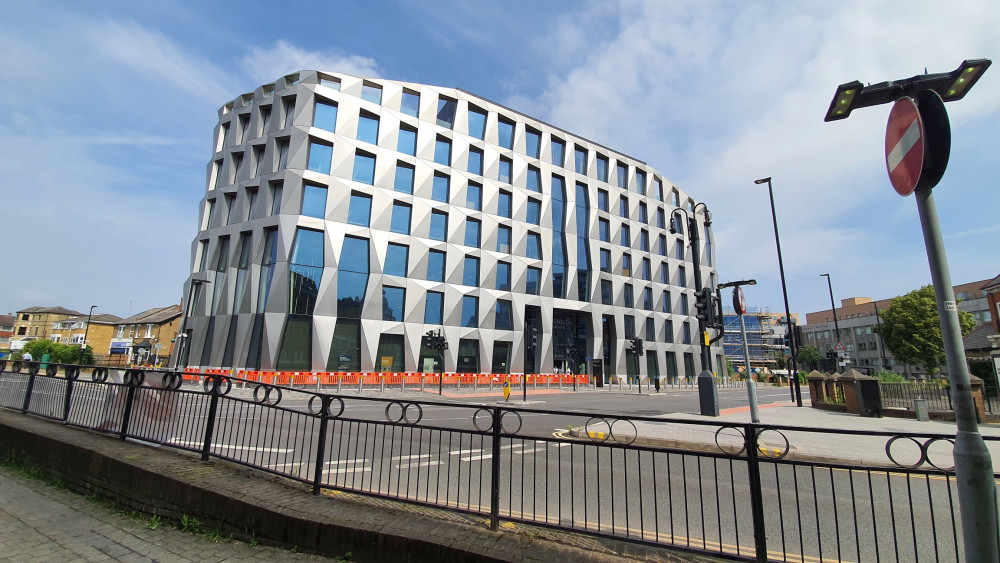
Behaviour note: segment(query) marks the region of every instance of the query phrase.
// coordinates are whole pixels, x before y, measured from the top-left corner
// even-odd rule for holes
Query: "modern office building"
[[[460,89],[303,70],[243,95],[221,108],[185,293],[179,360],[183,365],[277,370],[462,372],[545,373],[599,364],[604,374],[695,375],[701,370],[693,292],[698,274],[704,284],[715,284],[713,240],[705,209],[646,163]],[[439,329],[449,344],[442,367],[421,337]],[[686,218],[693,217],[699,230],[702,272],[694,272]],[[625,352],[635,338],[644,340],[644,357]],[[711,354],[716,367],[721,348]]]

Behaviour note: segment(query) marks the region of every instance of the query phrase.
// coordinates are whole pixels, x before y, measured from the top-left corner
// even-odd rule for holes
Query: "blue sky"
[[[829,306],[824,272],[832,274],[836,299],[854,296],[891,297],[930,282],[915,200],[896,196],[887,179],[882,147],[889,106],[859,110],[843,122],[823,123],[824,114],[838,84],[854,80],[875,82],[955,69],[963,59],[1000,57],[1000,12],[993,1],[712,2],[708,1],[630,2],[453,1],[424,1],[215,3],[209,2],[27,2],[7,5],[0,31],[0,200],[6,269],[0,280],[0,312],[38,305],[55,305],[121,315],[180,301],[219,108],[230,99],[292,71],[312,68],[464,88],[646,161],[713,210],[720,281],[755,278],[759,284],[746,290],[748,304],[783,309],[767,192],[752,180],[772,176],[791,308],[801,314]],[[1000,158],[1000,67],[989,70],[964,101],[949,104],[953,141],[949,170],[934,192],[955,284],[1000,274]]]

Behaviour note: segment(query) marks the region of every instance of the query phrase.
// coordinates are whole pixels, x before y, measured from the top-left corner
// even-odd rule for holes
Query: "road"
[[[254,403],[252,390],[236,389],[219,401],[211,451],[215,455],[309,482],[316,476],[317,458],[323,485],[488,514],[492,493],[496,494],[501,517],[713,551],[748,555],[754,547],[751,507],[751,476],[746,458],[717,453],[626,447],[612,441],[577,440],[566,431],[588,425],[589,412],[613,413],[616,417],[655,416],[698,410],[695,390],[674,390],[656,395],[605,390],[529,395],[529,400],[545,401],[505,415],[496,458],[489,406],[496,406],[499,396],[467,393],[444,397],[418,392],[343,394],[343,413],[337,400],[323,441],[318,418],[308,415],[310,393],[285,390],[276,409]],[[766,460],[759,463],[759,479],[770,557],[793,560],[954,559],[961,552],[960,531],[953,526],[955,480],[933,475]],[[210,399],[189,385],[182,394],[166,394],[146,388],[138,390],[129,425],[129,435],[198,451],[203,443]],[[92,427],[120,420],[124,401],[110,397],[107,386],[81,382],[75,386],[70,423]],[[31,410],[43,414],[60,413],[63,390],[57,380],[36,387]],[[721,409],[746,405],[744,389],[719,389]],[[761,387],[758,396],[761,404],[788,401],[788,389]],[[495,470],[499,476],[495,493],[491,476]]]

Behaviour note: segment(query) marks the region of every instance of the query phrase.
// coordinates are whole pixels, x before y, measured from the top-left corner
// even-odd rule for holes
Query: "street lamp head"
[[[829,278],[830,276],[830,274],[826,273],[820,274],[821,277],[825,277]]]
[[[767,177],[765,178],[759,179],[754,181],[754,183],[758,185],[771,182],[771,177]]]
[[[874,106],[893,102],[905,96],[914,96],[924,90],[932,90],[939,94],[943,102],[956,101],[962,99],[992,63],[989,59],[972,59],[963,61],[959,67],[952,72],[917,75],[909,78],[883,82],[866,86],[859,81],[842,84],[838,88],[823,121],[829,122],[848,118],[853,109]]]

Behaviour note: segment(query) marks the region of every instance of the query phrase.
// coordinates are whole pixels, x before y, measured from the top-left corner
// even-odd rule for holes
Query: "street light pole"
[[[880,346],[880,353],[882,361],[882,365],[883,369],[886,369],[887,362],[885,354],[885,349],[884,342],[882,338],[879,311],[877,306],[877,302],[873,302],[875,313],[877,323],[878,331],[877,330]]]
[[[701,412],[702,416],[719,416],[717,391],[712,371],[711,350],[707,335],[707,325],[706,320],[699,318],[698,323],[699,332],[698,336],[700,345],[702,370],[698,376],[698,382]],[[700,242],[697,218],[697,209],[703,206],[705,213],[705,225],[711,225],[711,214],[703,202],[694,206],[690,215],[684,209],[678,208],[673,211],[672,222],[678,213],[682,213],[687,219],[689,234],[689,241],[692,252],[692,262],[694,271],[696,295],[700,295],[703,285],[702,280],[700,256]],[[672,225],[671,232],[677,232]]]
[[[734,287],[733,301],[734,309],[739,318],[742,347],[744,358],[746,374],[746,384],[751,416],[751,422],[756,425],[760,422],[755,382],[751,374],[751,370],[749,349],[746,334],[746,330],[744,316],[746,309],[742,291],[739,286],[746,285],[756,285],[756,280],[751,279],[719,284],[719,289],[727,287]]]
[[[784,304],[786,316],[786,321],[790,322],[791,318],[781,250],[776,216],[771,177],[755,180],[755,184],[759,185],[767,182],[771,208],[779,266],[779,271],[781,280]],[[790,343],[791,367],[792,378],[794,382],[792,386],[794,398],[798,407],[802,407],[802,401],[801,388],[797,372],[796,347],[793,338]]]
[[[88,319],[87,324],[85,328],[85,333],[83,341],[81,344],[81,350],[86,350],[87,345],[87,341],[89,333],[89,326],[91,322],[92,316],[94,309],[98,307],[97,305],[92,305],[88,314]],[[82,362],[82,355],[81,360]]]
[[[837,345],[842,344],[839,329],[839,324],[837,316],[837,311],[833,294],[830,274],[825,273],[820,276],[822,277],[826,277],[828,284],[829,294],[831,302],[833,321],[834,319],[836,341]],[[837,360],[835,366],[835,371],[839,373],[840,371],[840,351],[836,349],[836,345],[835,349],[837,356]]]

